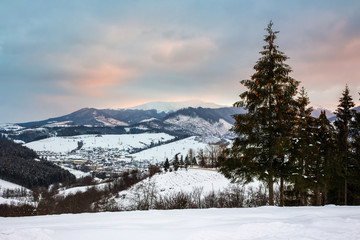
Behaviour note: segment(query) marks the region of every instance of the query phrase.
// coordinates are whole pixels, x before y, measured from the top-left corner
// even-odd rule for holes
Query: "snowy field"
[[[271,207],[228,209],[209,209],[153,211],[118,212],[55,215],[51,216],[45,216],[10,218],[0,218],[0,240],[30,240],[35,239],[47,240],[51,239],[58,240],[81,239],[91,240],[108,239],[116,239],[181,240],[197,240],[250,239],[281,240],[285,239],[300,240],[306,239],[321,240],[336,240],[341,239],[352,240],[359,239],[360,233],[360,207],[346,207],[327,206],[323,207]]]
[[[135,148],[142,148],[147,146],[153,143],[164,142],[173,139],[174,137],[170,135],[163,133],[145,133],[141,134],[133,134],[111,135],[83,135],[67,137],[53,137],[37,141],[31,142],[24,145],[36,151],[48,151],[61,153],[62,152],[64,153],[69,152],[77,148],[79,141],[83,141],[83,149],[91,149],[99,147],[103,148],[112,149],[118,148],[118,149],[126,151]]]

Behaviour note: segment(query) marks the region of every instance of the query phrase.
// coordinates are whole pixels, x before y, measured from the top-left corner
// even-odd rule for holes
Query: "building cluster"
[[[111,149],[106,149],[98,147],[91,149],[82,149],[66,153],[60,153],[48,151],[39,151],[37,152],[41,159],[45,159],[54,163],[60,166],[81,170],[87,172],[91,172],[95,174],[105,174],[106,176],[110,176],[114,174],[118,174],[135,169],[143,170],[148,169],[151,164],[153,164],[153,161],[149,159],[137,159],[133,156],[123,150],[117,148]]]

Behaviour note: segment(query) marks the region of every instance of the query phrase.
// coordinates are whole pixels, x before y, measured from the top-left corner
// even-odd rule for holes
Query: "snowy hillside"
[[[319,240],[336,240],[341,239],[354,240],[360,237],[360,207],[324,206],[326,207],[271,207],[228,209],[208,209],[186,210],[152,211],[118,212],[74,214],[29,217],[7,218],[0,218],[0,240],[32,240],[36,239],[57,240],[80,239],[92,240],[105,239],[133,239],[138,240],[142,239],[155,240],[197,240],[201,239],[212,240],[235,239],[239,240],[243,239],[250,240],[254,239],[279,240],[285,239],[300,240],[306,239]]]
[[[190,132],[203,136],[210,136],[223,137],[230,134],[230,129],[233,125],[223,119],[220,119],[216,122],[211,122],[199,117],[195,116],[178,115],[176,116],[165,120],[165,122],[174,126],[174,129],[178,128],[179,129],[185,129]]]
[[[11,191],[23,189],[23,190],[28,191],[29,191],[22,186],[0,179],[0,204],[9,204],[13,203],[16,204],[20,204],[28,201],[25,200],[27,199],[19,198],[15,199],[11,198],[4,198],[3,195],[7,190],[13,190]],[[1,235],[0,238],[1,240]]]
[[[24,145],[36,151],[42,151],[61,152],[65,153],[73,150],[78,147],[78,142],[83,141],[83,149],[91,149],[99,147],[103,148],[112,149],[116,148],[120,149],[129,150],[136,148],[142,148],[148,146],[153,143],[153,144],[157,144],[159,142],[164,142],[173,139],[174,137],[170,135],[163,133],[146,133],[142,134],[135,134],[113,135],[83,135],[67,137],[53,137],[37,141],[31,142]]]
[[[153,162],[161,162],[166,160],[167,157],[170,161],[176,154],[180,154],[184,157],[187,155],[190,148],[194,150],[194,154],[200,149],[204,149],[207,145],[206,140],[202,140],[201,138],[192,136],[191,137],[174,142],[162,145],[142,151],[131,155],[137,159],[144,159],[153,160]]]
[[[173,196],[181,192],[182,193],[190,194],[195,192],[199,194],[199,198],[203,199],[204,197],[212,192],[217,193],[233,188],[243,189],[246,196],[246,191],[251,188],[255,190],[261,187],[261,183],[257,181],[246,185],[231,183],[231,181],[215,170],[198,168],[191,168],[187,170],[183,169],[176,171],[159,173],[136,184],[129,189],[119,193],[119,197],[115,199],[117,206],[121,209],[126,209],[128,210],[133,209],[139,199],[139,196],[145,191],[151,190],[155,198]]]

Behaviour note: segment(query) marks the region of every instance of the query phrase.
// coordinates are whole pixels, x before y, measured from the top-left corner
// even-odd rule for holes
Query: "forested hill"
[[[38,157],[36,153],[30,149],[9,141],[4,140],[0,140],[0,179],[6,180],[23,186],[30,189],[36,187],[47,187],[54,183],[70,183],[75,181],[75,176],[50,162],[39,160],[34,160]]]

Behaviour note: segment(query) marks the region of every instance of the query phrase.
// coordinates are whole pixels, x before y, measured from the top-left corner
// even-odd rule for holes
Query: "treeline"
[[[234,115],[235,123],[232,130],[238,135],[232,146],[220,160],[221,172],[227,177],[239,182],[249,182],[256,178],[267,184],[269,193],[268,204],[274,206],[274,185],[278,184],[280,191],[280,198],[279,205],[322,205],[331,203],[336,204],[360,204],[360,113],[354,110],[355,105],[347,85],[344,90],[335,113],[336,117],[335,123],[329,123],[324,110],[318,118],[311,117],[312,108],[308,106],[310,102],[304,88],[298,91],[299,82],[289,76],[291,69],[285,62],[288,58],[283,52],[279,51],[275,41],[278,32],[272,30],[272,21],[267,28],[267,34],[264,39],[266,43],[261,53],[261,57],[254,67],[255,71],[251,78],[240,82],[248,89],[240,95],[240,100],[234,104],[238,107],[245,107],[247,114]]]
[[[47,187],[55,183],[69,184],[75,182],[75,176],[68,171],[48,161],[42,160],[36,160],[38,157],[34,151],[15,143],[4,140],[0,140],[0,178],[20,185],[30,189],[38,187]]]

